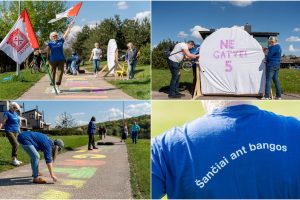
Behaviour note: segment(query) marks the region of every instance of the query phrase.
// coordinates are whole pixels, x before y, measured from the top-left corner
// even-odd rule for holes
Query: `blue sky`
[[[45,119],[46,123],[51,123],[54,128],[55,126],[56,117],[65,112],[72,115],[74,119],[76,119],[78,125],[87,124],[93,115],[96,117],[97,122],[119,119],[123,118],[122,117],[122,101],[16,101],[21,105],[25,104],[25,111],[29,110],[34,109],[38,106],[39,111],[44,111]],[[124,101],[125,114],[125,118],[146,114],[150,114],[151,110],[151,105],[149,101]]]
[[[192,36],[193,32],[197,33],[199,29],[208,28],[206,29],[212,28],[231,27],[235,25],[242,26],[248,23],[252,25],[252,31],[271,32],[279,32],[280,34],[278,38],[283,50],[283,54],[291,54],[300,56],[300,14],[299,10],[300,6],[300,2],[259,2],[255,1],[239,2],[186,2],[160,2],[156,1],[152,3],[152,42],[153,46],[157,45],[161,40],[169,38],[176,41],[195,40],[197,44],[201,41],[199,38]]]

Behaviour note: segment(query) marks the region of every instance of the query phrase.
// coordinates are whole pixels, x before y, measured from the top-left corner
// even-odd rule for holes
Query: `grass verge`
[[[1,156],[0,163],[0,172],[14,168],[14,167],[11,163],[11,146],[7,138],[5,137],[0,137],[0,158]],[[78,136],[78,135],[74,136],[51,136],[51,138],[59,138],[63,140],[65,145],[64,152],[67,151],[74,150],[75,148],[80,147],[86,145],[88,141],[88,137],[83,135]],[[30,163],[30,158],[28,154],[23,150],[21,146],[19,146],[18,151],[18,160],[20,160],[24,163],[22,165]],[[41,161],[44,158],[43,153],[40,153],[41,157]]]
[[[300,93],[300,70],[292,69],[280,69],[279,73],[279,77],[281,88],[283,93],[287,93],[298,94]],[[167,69],[152,69],[152,90],[155,91],[168,91],[170,79],[171,79],[171,75],[169,70]],[[180,88],[186,89],[190,89],[192,86],[192,80],[193,78],[192,71],[187,72],[183,70],[181,70],[180,84]],[[274,92],[275,88],[273,83],[272,86]]]
[[[128,152],[128,156],[130,168],[130,178],[132,193],[134,199],[150,199],[150,140],[143,139],[139,139],[141,140],[138,140],[137,144],[131,144],[133,143],[129,140],[126,141],[127,148]]]
[[[1,74],[0,75],[0,99],[3,100],[9,100],[16,99],[19,97],[31,87],[45,75],[47,73],[40,73],[32,74],[29,69],[23,69],[25,70],[21,70],[19,78],[15,77],[15,72],[8,72]],[[3,80],[4,78],[12,76],[13,76],[12,80],[6,81]]]

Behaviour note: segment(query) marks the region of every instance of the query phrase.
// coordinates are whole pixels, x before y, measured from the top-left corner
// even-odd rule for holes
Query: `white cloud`
[[[149,11],[144,11],[142,12],[136,13],[135,18],[134,16],[134,20],[142,21],[144,18],[149,18],[150,20],[151,12]]]
[[[81,116],[87,114],[83,112],[78,112],[76,113],[72,113],[72,116]]]
[[[106,115],[107,120],[111,121],[112,120],[122,119],[123,117],[123,113],[120,109],[116,108],[113,108],[109,109],[109,110],[105,112],[105,117]],[[124,118],[129,118],[132,116],[130,116],[125,113],[124,116]]]
[[[86,18],[82,18],[81,21],[81,22],[85,22],[86,20]]]
[[[76,25],[71,28],[73,29],[71,29],[66,41],[66,45],[65,48],[71,47],[73,42],[76,41],[76,36],[77,38],[78,33],[82,31],[82,27],[77,25]]]
[[[291,36],[285,40],[287,41],[285,42],[300,42],[300,37],[296,36]]]
[[[255,1],[249,0],[241,0],[239,1],[230,1],[229,3],[235,6],[241,7],[245,7],[250,5]]]
[[[189,30],[192,32],[191,35],[192,36],[198,39],[202,39],[201,35],[200,35],[199,31],[209,31],[209,29],[203,27],[198,25],[195,25],[194,27]]]
[[[120,1],[116,3],[117,8],[121,10],[126,10],[128,7],[128,5],[126,1]]]
[[[146,114],[150,114],[151,112],[151,104],[149,102],[145,102],[143,103],[135,104],[131,104],[127,106],[126,105],[125,112],[125,113],[131,116],[137,116]]]
[[[177,35],[177,37],[181,38],[185,38],[189,35],[183,31],[180,31]]]
[[[76,122],[77,124],[75,125],[79,126],[86,125],[90,122],[82,120],[77,120]]]
[[[295,32],[300,32],[300,28],[297,28],[297,27],[292,30]]]
[[[296,52],[300,51],[300,49],[293,48],[295,47],[291,44],[290,46],[289,44],[288,51],[291,52]]]

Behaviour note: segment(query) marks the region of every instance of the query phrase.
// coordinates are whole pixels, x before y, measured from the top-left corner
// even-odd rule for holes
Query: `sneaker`
[[[99,149],[97,147],[93,147],[93,149]]]
[[[92,148],[88,148],[88,150],[94,150]]]
[[[280,97],[275,97],[275,100],[282,100],[282,98]]]
[[[23,162],[16,159],[19,163],[20,164],[24,163]]]
[[[176,94],[174,95],[168,95],[169,98],[181,98],[181,95]]]
[[[262,97],[261,100],[271,100],[271,98],[266,97]]]
[[[16,160],[12,160],[12,165],[16,166],[20,166],[20,162],[19,161],[15,159]]]
[[[182,93],[178,92],[176,92],[176,95],[180,95],[181,97],[185,97],[186,95]]]
[[[46,184],[47,183],[45,179],[44,181],[44,179],[39,177],[40,178],[35,178],[33,179],[33,183],[40,184]]]

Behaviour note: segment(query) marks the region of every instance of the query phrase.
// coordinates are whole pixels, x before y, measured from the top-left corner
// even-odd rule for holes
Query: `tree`
[[[56,121],[56,128],[60,129],[65,128],[72,128],[76,126],[77,125],[76,120],[72,117],[73,116],[65,112],[58,116],[58,117]]]
[[[164,57],[163,54],[165,50],[172,50],[175,45],[178,42],[171,41],[173,40],[167,39],[169,40],[164,40],[160,42],[157,46],[153,48],[152,53],[152,68],[159,69],[168,68],[167,61]]]

